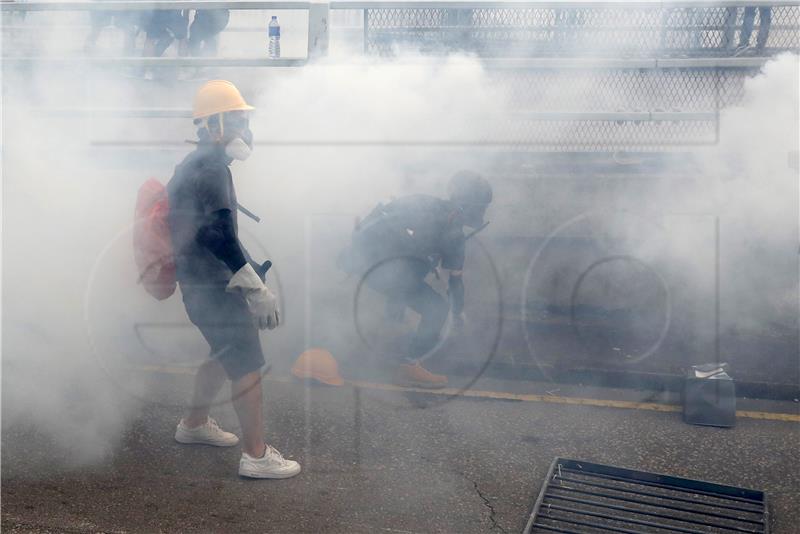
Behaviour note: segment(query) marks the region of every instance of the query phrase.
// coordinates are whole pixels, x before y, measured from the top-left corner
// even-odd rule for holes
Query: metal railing
[[[305,10],[309,11],[308,32],[308,58],[326,54],[330,37],[330,10],[361,10],[363,14],[363,47],[367,54],[387,55],[405,47],[431,54],[465,51],[489,58],[524,57],[720,57],[747,54],[765,56],[788,50],[800,51],[800,0],[729,0],[685,2],[653,2],[441,1],[319,1],[179,0],[161,1],[109,0],[105,1],[28,2],[0,1],[1,12],[131,11],[227,9],[232,10]]]
[[[304,0],[266,1],[232,0],[228,1],[222,0],[146,0],[142,1],[120,0],[110,0],[101,2],[85,1],[40,1],[24,2],[6,1],[0,2],[0,11],[22,11],[26,12],[47,11],[145,11],[168,10],[205,9],[230,9],[234,10],[295,9],[301,10],[308,9],[312,5],[312,1]]]
[[[410,47],[434,54],[458,50],[467,51],[485,57],[512,56],[630,56],[634,57],[695,56],[723,56],[745,53],[768,55],[782,51],[800,49],[800,4],[796,1],[723,1],[713,2],[397,2],[338,2],[335,7],[364,10],[364,48],[370,54],[389,55],[399,48]]]
[[[307,59],[326,55],[328,50],[329,36],[329,16],[330,4],[325,2],[293,0],[281,1],[260,1],[238,0],[225,1],[205,0],[198,1],[182,0],[156,1],[141,1],[110,0],[99,2],[76,1],[58,2],[24,2],[6,1],[0,2],[0,12],[35,12],[106,11],[115,12],[126,11],[149,12],[163,10],[171,11],[224,9],[233,10],[308,10],[308,36]],[[153,66],[251,66],[274,67],[299,66],[305,63],[305,58],[286,58],[269,61],[258,58],[169,58],[137,58],[122,58],[125,63]],[[77,61],[72,58],[8,57],[4,55],[3,60],[23,61],[28,62],[40,60],[53,61]],[[108,62],[108,58],[84,58],[88,61]]]
[[[542,54],[538,57],[500,57],[487,54],[481,59],[490,82],[506,97],[515,113],[507,118],[500,129],[503,136],[470,141],[488,146],[506,145],[524,150],[569,151],[647,150],[659,151],[683,146],[713,144],[719,139],[718,111],[742,100],[745,80],[759,69],[778,48],[797,49],[799,31],[785,33],[785,27],[797,28],[800,2],[722,0],[715,2],[648,2],[624,3],[628,22],[621,24],[622,2],[393,2],[336,1],[328,5],[310,2],[194,1],[183,0],[166,2],[137,1],[0,3],[2,11],[197,9],[203,8],[260,9],[319,9],[317,18],[309,17],[309,56],[325,54],[329,37],[329,9],[364,10],[364,42],[370,52],[379,53],[384,49],[370,48],[376,35],[409,37],[430,21],[440,21],[424,29],[432,42],[446,45],[455,29],[469,28],[471,39],[494,24],[516,32],[532,28],[531,21],[554,23],[556,10],[578,12],[571,27],[576,34],[565,41],[562,56]],[[756,57],[721,57],[716,53],[700,53],[678,58],[659,56],[663,48],[648,48],[638,39],[673,39],[670,32],[682,31],[670,16],[677,10],[735,10],[737,23],[743,21],[745,7],[783,9],[780,18],[775,11],[765,53]],[[198,66],[250,68],[306,65],[306,58],[267,59],[263,57],[171,58],[72,57],[3,57],[4,62],[48,62],[69,66],[77,62],[88,62],[103,66],[132,66],[169,67]],[[593,35],[598,43],[610,41],[612,35],[618,35],[618,51],[639,42],[640,54],[580,57],[574,45]],[[137,118],[178,118],[186,115],[186,110],[141,109],[127,111]],[[546,41],[533,39],[540,33],[526,33],[537,54],[560,41],[559,33],[551,30]],[[442,13],[459,13],[462,18],[465,9],[471,16],[464,20],[476,26],[440,25]],[[718,50],[719,27],[704,26],[709,45],[700,48]],[[92,117],[121,117],[125,110],[90,110]],[[380,19],[396,26],[387,33],[373,23]],[[631,27],[645,13],[651,26]],[[400,40],[379,41],[393,50]],[[488,43],[495,41],[475,39],[461,42]],[[505,19],[511,11],[518,13],[516,19]],[[740,39],[741,28],[732,33]],[[448,50],[445,45],[431,51]],[[329,60],[326,69],[337,65]],[[419,58],[419,62],[440,60]],[[64,114],[69,110],[50,110]],[[651,56],[641,55],[649,49]]]

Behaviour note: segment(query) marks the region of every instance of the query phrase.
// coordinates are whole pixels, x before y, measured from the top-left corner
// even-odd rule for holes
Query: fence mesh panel
[[[758,45],[760,33],[767,37],[761,49],[765,54],[800,48],[800,6],[780,6],[764,8],[739,7],[599,6],[574,8],[484,8],[476,9],[418,8],[366,9],[365,49],[371,54],[391,54],[396,47],[413,47],[429,53],[451,50],[464,50],[488,57],[504,56],[510,57],[596,55],[631,56],[726,56],[741,52],[742,47]]]
[[[489,70],[488,75],[498,97],[507,99],[509,109],[519,110],[520,118],[509,120],[483,140],[489,142],[507,142],[529,150],[564,151],[599,151],[603,150],[656,151],[672,150],[689,145],[715,144],[718,136],[717,114],[720,110],[740,103],[744,94],[745,80],[757,73],[757,69],[672,68],[659,69],[552,70],[548,69],[516,70]],[[660,113],[671,113],[669,120],[551,120],[533,119],[525,116],[543,112],[584,113],[653,113],[657,119]],[[708,117],[681,118],[682,113],[712,115]]]
[[[765,56],[800,50],[800,6],[745,7],[701,6],[607,6],[452,9],[448,8],[366,9],[365,50],[371,54],[390,55],[403,48],[434,54],[463,51],[485,57],[611,57],[615,58],[702,57],[726,57],[755,54]],[[713,113],[742,101],[745,80],[758,69],[724,68],[660,68],[656,69],[523,69],[490,71],[491,78],[513,109],[535,112],[632,112]],[[528,118],[512,119],[485,141],[510,143],[532,150],[667,150],[688,145],[715,143],[719,134],[717,120],[699,120],[695,118],[664,121],[533,120]]]
[[[547,111],[587,111],[620,112],[639,111],[656,112],[660,111],[689,112],[716,111],[717,107],[725,107],[739,103],[743,95],[745,79],[758,71],[753,69],[676,68],[672,69],[557,70],[498,70],[489,72],[492,82],[508,92],[510,103],[515,107],[528,110]]]

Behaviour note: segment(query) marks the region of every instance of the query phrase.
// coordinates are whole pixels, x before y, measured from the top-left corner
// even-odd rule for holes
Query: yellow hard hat
[[[330,352],[326,350],[317,348],[312,348],[302,353],[295,362],[291,370],[292,375],[301,380],[312,379],[327,385],[336,386],[342,386],[344,382],[339,374],[337,362]]]
[[[193,118],[198,119],[208,117],[216,114],[233,111],[247,111],[256,109],[247,104],[239,91],[233,83],[225,80],[212,80],[205,83],[198,91],[195,97],[193,105]]]

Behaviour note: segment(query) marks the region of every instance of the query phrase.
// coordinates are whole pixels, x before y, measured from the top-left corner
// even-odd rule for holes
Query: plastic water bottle
[[[280,58],[280,26],[278,22],[277,16],[272,16],[268,28],[268,57],[271,59],[276,59]]]

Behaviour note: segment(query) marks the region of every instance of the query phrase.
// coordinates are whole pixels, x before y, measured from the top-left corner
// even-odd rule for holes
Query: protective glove
[[[274,329],[280,324],[279,313],[276,297],[263,282],[250,264],[248,262],[234,274],[226,288],[226,292],[238,293],[243,296],[260,329]]]

